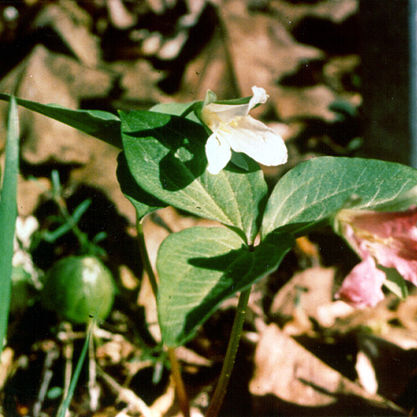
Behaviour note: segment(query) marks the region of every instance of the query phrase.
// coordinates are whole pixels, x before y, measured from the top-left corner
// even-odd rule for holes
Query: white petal
[[[208,139],[205,146],[206,155],[208,162],[207,171],[212,174],[216,175],[225,167],[231,158],[231,150],[229,145],[227,142],[217,138],[216,134],[212,134]]]
[[[212,103],[204,106],[201,113],[201,117],[204,123],[213,131],[221,124],[229,123],[237,118],[246,116],[248,112],[248,104],[236,105],[228,105],[222,104]]]
[[[265,90],[262,88],[253,85],[252,89],[253,95],[249,102],[247,112],[246,114],[248,114],[250,110],[256,106],[257,104],[261,104],[266,103],[269,97]]]
[[[224,130],[219,128],[216,132],[217,136],[221,141],[229,143],[231,148],[235,151],[244,153],[263,165],[272,166],[283,164],[287,162],[287,150],[284,142],[280,135],[262,123],[254,119],[250,115],[239,120],[233,127],[229,126]]]

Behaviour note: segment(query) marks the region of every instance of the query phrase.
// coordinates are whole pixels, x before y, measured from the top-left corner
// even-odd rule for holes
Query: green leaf
[[[263,211],[267,188],[262,172],[256,163],[245,156],[248,168],[247,172],[231,164],[217,175],[212,175],[206,172],[207,163],[204,146],[207,135],[201,125],[185,119],[170,115],[143,111],[126,112],[121,112],[123,145],[129,169],[137,183],[141,188],[165,203],[199,216],[215,220],[244,232],[250,243],[254,238],[259,228],[260,216]]]
[[[168,206],[164,203],[145,191],[137,184],[129,170],[127,164],[126,159],[123,152],[121,152],[118,157],[117,176],[121,189],[126,198],[129,200],[136,210],[136,216],[138,221],[142,220],[147,215],[159,209]]]
[[[120,128],[120,121],[118,117],[112,113],[98,110],[76,110],[65,108],[56,104],[48,104],[46,105],[27,100],[16,98],[17,103],[28,109],[39,113],[68,125],[83,132],[100,139],[114,146],[121,148]],[[6,94],[0,94],[0,100],[10,101],[10,96]]]
[[[416,203],[417,170],[397,163],[368,159],[332,157],[319,157],[300,164],[286,174],[276,185],[266,206],[262,227],[262,232],[264,236],[275,230],[283,227],[286,231],[298,234],[304,233],[322,222],[329,221],[341,208],[370,209],[388,211],[394,209],[407,208],[412,202]]]
[[[243,243],[239,236],[229,229],[217,227],[212,228],[194,227],[170,235],[165,239],[160,248],[157,260],[157,268],[159,276],[158,299],[158,307],[159,321],[164,342],[169,346],[179,346],[192,338],[198,326],[202,324],[214,311],[219,303],[237,292],[245,289],[255,282],[276,269],[284,256],[293,245],[293,241],[291,237],[284,235],[271,235],[262,243],[252,251]]]
[[[185,103],[178,103],[174,102],[170,103],[160,103],[153,106],[150,110],[154,112],[184,117],[188,119],[197,123],[201,124],[200,120],[195,113],[195,110],[201,106],[201,102],[197,102],[193,102]]]
[[[393,293],[398,297],[403,300],[407,298],[408,294],[408,289],[407,284],[403,277],[399,273],[396,269],[392,268],[386,268],[378,264],[378,269],[381,269],[385,273],[386,279],[383,284],[385,288],[386,288]]]
[[[1,254],[0,259],[0,353],[3,348],[3,342],[6,338],[10,299],[12,268],[13,244],[17,211],[16,197],[17,193],[17,182],[19,167],[19,129],[17,107],[14,97],[11,97],[8,115],[8,124],[6,148],[6,156],[0,203],[0,250]]]

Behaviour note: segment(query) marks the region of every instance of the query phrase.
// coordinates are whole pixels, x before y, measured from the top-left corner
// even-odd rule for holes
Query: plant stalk
[[[138,220],[136,224],[137,233],[139,244],[139,248],[140,254],[144,268],[147,273],[155,299],[156,301],[157,295],[157,280],[150,261],[147,250],[144,236],[143,227],[142,221]]]
[[[206,413],[206,417],[217,417],[223,402],[234,365],[246,314],[246,309],[249,299],[251,288],[250,288],[240,293],[236,314],[234,320],[230,338],[220,376],[212,398]]]
[[[175,353],[175,348],[167,348],[168,355],[171,365],[171,374],[175,384],[177,397],[179,406],[184,417],[190,417],[190,412],[189,403],[187,395],[181,374],[181,371],[179,363]]]

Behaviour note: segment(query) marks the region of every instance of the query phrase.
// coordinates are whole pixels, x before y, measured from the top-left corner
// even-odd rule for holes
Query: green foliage
[[[120,119],[115,115],[108,112],[97,110],[74,110],[66,108],[56,104],[42,104],[27,100],[16,98],[18,104],[26,108],[61,122],[102,140],[117,147],[121,147],[120,132]],[[0,94],[0,100],[10,101],[10,96],[6,94]]]
[[[201,106],[201,102],[181,103],[171,102],[173,103],[161,103],[154,106],[149,110],[155,112],[184,117],[188,119],[197,123],[201,124],[200,120],[196,113]]]
[[[0,266],[0,353],[1,353],[6,335],[10,302],[11,281],[12,271],[13,243],[17,213],[16,194],[17,196],[17,181],[19,166],[19,128],[17,108],[15,98],[11,97],[8,115],[8,128],[6,142],[6,158],[2,186],[0,204]]]
[[[78,224],[83,216],[91,205],[91,199],[87,199],[78,204],[70,214],[64,196],[65,192],[61,185],[58,171],[53,170],[51,175],[52,189],[45,194],[56,204],[58,210],[58,214],[49,216],[48,221],[50,224],[49,229],[40,231],[35,234],[34,242],[32,242],[32,250],[34,250],[42,240],[50,243],[54,243],[64,235],[71,232],[76,238],[78,242],[78,248],[77,253],[82,254],[104,256],[106,251],[98,244],[108,236],[104,231],[100,232],[91,239],[88,235],[79,228]]]
[[[128,166],[131,173],[136,182],[141,188],[165,203],[199,216],[215,220],[242,231],[251,243],[259,229],[260,215],[263,210],[267,189],[262,172],[257,164],[247,158],[248,172],[231,165],[217,175],[211,175],[205,170],[207,163],[204,151],[205,130],[198,124],[179,117],[165,114],[141,111],[121,112],[123,145]]]
[[[303,234],[316,227],[322,222],[329,221],[340,209],[345,208],[382,210],[403,209],[416,202],[417,170],[400,164],[370,159],[334,157],[319,157],[300,164],[286,174],[276,185],[267,204],[262,223],[262,233],[264,237],[273,231],[281,228],[294,234]]]
[[[159,274],[158,301],[159,319],[164,342],[170,346],[176,346],[186,342],[222,301],[239,291],[244,290],[259,279],[277,269],[282,259],[292,246],[294,238],[331,221],[341,208],[371,209],[392,211],[404,209],[417,202],[417,170],[398,164],[373,160],[353,158],[319,157],[300,164],[290,171],[278,182],[268,200],[267,187],[259,166],[245,155],[234,154],[228,166],[217,175],[208,174],[204,145],[208,135],[207,129],[199,119],[202,102],[160,104],[147,111],[120,112],[119,117],[107,112],[69,110],[55,105],[43,105],[19,99],[19,104],[67,124],[122,148],[119,160],[117,175],[122,191],[136,209],[138,220],[157,209],[169,205],[204,218],[215,220],[228,227],[205,228],[197,227],[170,235],[163,243],[158,254],[157,267]],[[407,293],[401,278],[389,273],[387,285],[402,297]],[[76,224],[85,207],[81,205],[71,217]],[[261,228],[262,233],[259,245],[253,248],[253,242]],[[221,103],[230,104],[248,103],[248,98]],[[9,100],[9,96],[0,94],[0,99]]]
[[[131,203],[134,207],[136,211],[136,216],[138,221],[142,220],[147,215],[159,209],[167,206],[167,204],[159,200],[139,186],[133,177],[127,165],[126,159],[123,152],[118,155],[117,177],[122,191],[125,196]]]
[[[159,319],[164,341],[168,346],[181,345],[191,338],[198,326],[206,320],[215,309],[219,303],[237,292],[245,289],[255,282],[276,269],[284,256],[293,245],[292,237],[286,235],[272,236],[263,242],[253,250],[247,247],[239,236],[231,230],[224,228],[213,228],[193,227],[177,233],[171,234],[162,244],[158,254],[157,268],[160,279],[158,302]]]

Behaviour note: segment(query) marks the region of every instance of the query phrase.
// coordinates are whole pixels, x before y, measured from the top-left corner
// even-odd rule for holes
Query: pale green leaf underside
[[[242,170],[231,164],[217,175],[211,175],[206,171],[207,161],[205,156],[204,141],[207,136],[202,126],[189,120],[170,115],[153,112],[137,111],[127,113],[121,112],[123,145],[130,172],[140,187],[163,202],[201,217],[215,220],[243,231],[249,240],[252,240],[258,231],[260,214],[263,210],[267,189],[262,172],[254,161],[247,158],[248,172]]]
[[[246,288],[256,281],[277,268],[281,260],[291,247],[293,243],[292,239],[284,236],[274,237],[275,240],[269,239],[251,252],[243,243],[239,236],[229,229],[223,228],[209,228],[195,227],[170,235],[162,244],[158,254],[157,263],[157,268],[159,276],[158,303],[159,320],[164,342],[169,346],[178,346],[192,338],[198,326],[202,324],[216,308],[219,303],[237,292]]]
[[[338,210],[345,207],[363,209],[388,210],[405,208],[416,202],[417,170],[400,164],[370,159],[331,157],[319,157],[300,164],[286,174],[276,185],[267,204],[263,220],[262,231],[264,236],[281,227],[293,233],[302,233],[313,227],[318,223],[327,220],[336,214]]]
[[[199,124],[202,123],[196,115],[194,110],[198,102],[180,103],[172,102],[170,103],[159,103],[153,106],[150,110],[154,112],[162,113],[172,115],[186,117],[186,118]]]

